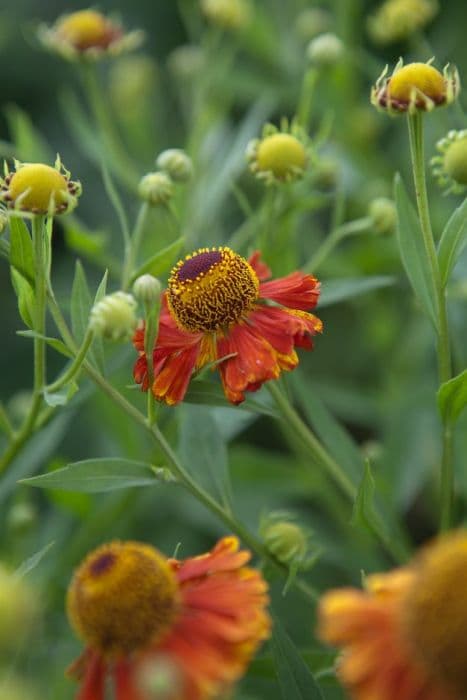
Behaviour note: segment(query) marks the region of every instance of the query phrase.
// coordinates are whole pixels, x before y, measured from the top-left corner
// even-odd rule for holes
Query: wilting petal
[[[320,291],[320,286],[318,280],[311,275],[296,271],[287,276],[266,282],[260,283],[259,295],[261,299],[268,299],[287,307],[294,309],[307,310],[315,307],[317,303]]]

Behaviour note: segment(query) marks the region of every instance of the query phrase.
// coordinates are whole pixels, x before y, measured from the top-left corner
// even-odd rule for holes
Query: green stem
[[[169,468],[181,484],[201,503],[211,512],[219,518],[231,531],[236,533],[243,541],[249,547],[260,557],[268,561],[285,574],[289,573],[288,568],[278,562],[261,541],[253,535],[231,514],[215,501],[202,487],[198,485],[184,468],[157,425],[151,425],[147,418],[109,383],[92,365],[84,360],[83,366],[89,376],[115,404],[119,406],[128,416],[149,433],[152,438],[163,452],[168,462]],[[76,344],[52,292],[49,296],[50,308],[57,327],[64,341],[72,352],[76,353]],[[307,597],[314,601],[317,599],[317,593],[304,581],[297,578],[294,583]]]
[[[437,346],[439,381],[443,383],[449,380],[452,376],[450,343],[445,289],[442,282],[434,239],[431,225],[427,193],[424,156],[423,116],[421,112],[408,116],[409,137],[415,188],[418,211],[424,246],[426,252],[435,289],[435,297],[437,320]],[[440,499],[441,503],[440,529],[445,530],[451,527],[454,495],[454,477],[451,427],[443,420]]]
[[[341,241],[345,238],[352,235],[357,235],[368,231],[373,221],[369,217],[365,217],[344,224],[336,228],[328,235],[320,246],[303,267],[303,271],[314,273]]]
[[[49,393],[53,393],[59,390],[73,379],[77,375],[80,370],[88,350],[93,340],[93,332],[88,329],[82,343],[69,367],[56,381],[46,387],[46,391]]]
[[[288,426],[293,430],[307,448],[313,457],[315,461],[319,463],[331,477],[348,499],[353,502],[357,494],[357,490],[348,477],[338,464],[328,453],[317,438],[299,416],[279,387],[275,381],[269,381],[267,386],[281,413]]]
[[[35,295],[35,305],[34,330],[36,334],[34,338],[34,393],[40,395],[45,384],[46,370],[45,343],[44,338],[39,336],[45,336],[46,302],[46,272],[45,268],[46,262],[45,248],[46,240],[46,233],[44,225],[45,220],[43,216],[36,215],[32,221],[32,234],[34,253]]]
[[[127,290],[132,280],[132,275],[134,274],[139,251],[144,237],[149,210],[149,206],[148,202],[143,202],[140,207],[131,239],[125,253],[125,258],[122,275],[122,290]]]
[[[310,121],[312,107],[314,94],[319,76],[319,71],[313,66],[308,68],[304,75],[302,85],[297,112],[297,122],[305,129],[307,129]]]
[[[120,179],[131,191],[135,192],[139,178],[139,174],[125,150],[117,133],[97,78],[96,67],[92,62],[82,62],[81,67],[81,74],[85,91],[95,120],[98,127],[100,137],[113,166],[113,170]]]

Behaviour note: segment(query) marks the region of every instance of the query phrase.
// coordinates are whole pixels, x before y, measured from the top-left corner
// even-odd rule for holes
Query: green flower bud
[[[137,324],[136,311],[136,301],[133,296],[122,291],[118,291],[114,293],[106,296],[94,305],[91,310],[89,324],[90,329],[98,336],[117,342],[123,342],[129,340],[132,336]]]
[[[320,67],[330,67],[335,65],[343,58],[344,52],[344,46],[341,40],[333,33],[324,33],[309,42],[307,49],[307,57],[310,62]]]
[[[149,274],[144,274],[136,279],[133,285],[133,293],[136,299],[145,305],[154,305],[159,301],[162,290],[162,286],[159,280],[155,277]]]
[[[170,177],[165,172],[153,172],[145,175],[141,180],[138,187],[139,196],[150,204],[155,206],[168,203],[168,201],[173,197],[173,183]]]
[[[371,201],[368,210],[368,216],[372,221],[372,225],[376,233],[385,234],[393,232],[395,229],[397,221],[397,212],[395,204],[391,199],[384,197],[377,197]]]
[[[158,155],[156,162],[156,166],[161,170],[167,173],[174,182],[186,182],[190,180],[193,174],[193,164],[191,159],[183,150],[174,148],[165,150]]]

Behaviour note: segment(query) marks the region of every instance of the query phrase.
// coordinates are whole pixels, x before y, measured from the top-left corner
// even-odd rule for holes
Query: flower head
[[[174,189],[171,177],[166,172],[151,172],[143,176],[138,185],[138,193],[140,197],[151,205],[155,206],[163,204],[167,204],[172,197]]]
[[[173,149],[167,149],[160,153],[156,161],[156,166],[167,173],[174,182],[186,182],[190,180],[193,174],[193,164],[191,158],[181,149],[171,148]]]
[[[89,9],[78,11],[61,16],[51,28],[42,24],[39,30],[39,38],[46,47],[71,60],[78,58],[83,58],[95,60],[107,55],[117,55],[125,51],[129,51],[139,46],[144,38],[143,32],[137,31],[126,33],[120,23],[95,10]]]
[[[371,220],[371,225],[376,233],[386,234],[394,231],[397,223],[397,209],[394,201],[386,197],[375,197],[370,203],[368,209],[368,215]]]
[[[57,214],[68,213],[76,207],[78,198],[81,193],[81,186],[79,182],[70,180],[70,174],[63,166],[58,156],[54,167],[40,163],[24,163],[14,160],[15,170],[10,172],[6,163],[4,179],[0,179],[0,199],[9,208],[33,214]]]
[[[434,17],[438,11],[438,4],[436,0],[386,0],[368,19],[367,25],[370,36],[374,42],[382,45],[394,43],[405,39],[424,28]]]
[[[424,548],[410,565],[389,573],[369,576],[366,581],[366,591],[344,589],[328,592],[321,601],[319,635],[325,641],[344,648],[344,652],[338,663],[338,675],[355,700],[391,700],[395,697],[406,700],[461,700],[467,696],[467,673],[465,663],[465,650],[467,646],[467,606],[463,583],[467,574],[467,533],[463,531],[445,536]]]
[[[201,9],[208,20],[213,24],[225,30],[236,30],[243,29],[250,22],[252,14],[252,10],[248,0],[201,0]]]
[[[278,378],[282,370],[292,370],[298,363],[295,347],[312,348],[312,336],[322,330],[322,321],[306,311],[316,305],[319,294],[319,283],[313,276],[297,272],[273,281],[265,281],[270,275],[269,269],[260,259],[258,251],[247,261],[227,247],[199,249],[179,262],[173,269],[163,298],[158,335],[153,354],[154,380],[151,389],[156,398],[172,405],[183,400],[193,372],[209,364],[218,367],[227,399],[235,404],[245,400],[244,391],[256,391],[265,381]],[[134,344],[140,355],[134,367],[134,380],[145,390],[149,389],[148,367],[144,349],[144,328],[139,328],[134,337]]]
[[[297,524],[289,513],[280,511],[269,513],[261,520],[259,532],[266,546],[273,555],[281,562],[297,569],[305,569],[308,563],[311,559],[310,554],[310,543],[312,532],[308,529]]]
[[[392,75],[386,78],[387,66],[371,91],[371,100],[373,105],[392,114],[396,114],[405,112],[414,113],[418,111],[430,111],[436,107],[449,104],[455,100],[458,94],[460,87],[458,72],[455,68],[445,67],[442,73],[432,66],[430,62],[426,63],[411,63],[403,66],[402,58],[396,66]]]
[[[80,700],[104,700],[106,677],[112,676],[117,697],[146,700],[154,690],[157,697],[181,700],[208,700],[227,690],[242,674],[261,641],[268,636],[270,624],[265,608],[267,604],[267,586],[258,572],[244,566],[251,556],[247,551],[239,551],[239,543],[235,537],[227,537],[218,542],[211,552],[181,561],[166,558],[153,547],[137,542],[111,542],[93,551],[78,568],[68,590],[67,605],[71,624],[86,646],[84,654],[74,663],[69,672],[81,681]]]
[[[433,157],[431,161],[433,173],[438,179],[440,185],[447,188],[446,192],[462,193],[467,187],[467,130],[463,130],[459,131],[451,130],[446,137],[437,142],[437,149],[441,154]]]
[[[97,335],[116,342],[128,340],[132,335],[138,322],[135,315],[137,303],[133,296],[122,291],[118,291],[105,296],[92,307],[90,314],[89,325],[92,331]]]
[[[334,66],[343,58],[344,52],[344,46],[342,41],[333,33],[327,32],[312,39],[309,43],[307,49],[307,59],[313,64],[322,68]]]
[[[309,158],[307,150],[308,140],[303,130],[296,124],[292,124],[290,129],[288,123],[284,120],[279,131],[273,124],[265,124],[261,139],[254,139],[248,144],[246,155],[252,172],[259,178],[265,180],[266,184],[278,183],[295,180],[301,178],[305,171]]]

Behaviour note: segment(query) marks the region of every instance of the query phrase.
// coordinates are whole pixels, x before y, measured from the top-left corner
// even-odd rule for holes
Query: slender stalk
[[[81,368],[86,355],[93,339],[93,331],[88,330],[79,349],[78,350],[72,362],[66,371],[54,382],[46,387],[46,391],[49,393],[53,393],[59,390],[73,379],[77,375]]]
[[[128,248],[126,250],[125,259],[123,269],[121,286],[124,291],[128,289],[137,263],[138,253],[140,249],[144,235],[149,211],[149,206],[148,202],[143,202],[140,207],[136,222]]]
[[[408,116],[409,137],[417,205],[424,245],[429,263],[436,294],[435,300],[438,324],[437,333],[437,347],[439,382],[443,383],[449,380],[452,376],[450,343],[447,312],[446,295],[442,282],[431,224],[426,184],[424,153],[423,115],[419,112]],[[454,478],[451,428],[444,420],[442,436],[441,480],[440,497],[441,502],[440,529],[445,530],[450,527],[452,520],[454,485]]]
[[[308,68],[304,75],[302,85],[297,112],[297,122],[306,130],[310,121],[313,99],[320,72],[313,66]]]
[[[45,220],[43,216],[36,215],[32,221],[32,235],[34,251],[35,295],[35,308],[34,329],[37,334],[34,339],[34,393],[40,395],[45,384],[46,370],[45,343],[43,337],[45,333],[46,305],[46,273],[45,269],[46,259],[45,251],[46,235],[44,224]]]
[[[167,441],[157,425],[151,425],[148,419],[107,381],[92,365],[85,360],[83,366],[89,376],[115,404],[119,406],[132,420],[149,433],[152,438],[164,453],[171,471],[180,483],[202,504],[222,521],[228,528],[234,532],[261,558],[268,561],[285,574],[289,573],[288,568],[280,563],[259,540],[244,527],[232,514],[228,512],[209,495],[201,486],[196,483],[180,462],[176,454]],[[57,327],[64,341],[72,352],[76,352],[76,344],[52,292],[49,296],[50,308]],[[308,598],[314,601],[317,599],[317,593],[304,581],[297,578],[293,583]]]
[[[340,466],[328,453],[317,438],[309,429],[292,406],[275,381],[269,381],[267,386],[281,413],[288,426],[294,431],[308,449],[315,460],[320,463],[333,480],[339,487],[346,497],[353,502],[357,494],[357,490]]]
[[[349,222],[336,228],[328,235],[320,246],[303,267],[304,272],[315,272],[317,269],[344,238],[352,235],[356,235],[368,231],[371,226],[372,222],[368,216]]]

